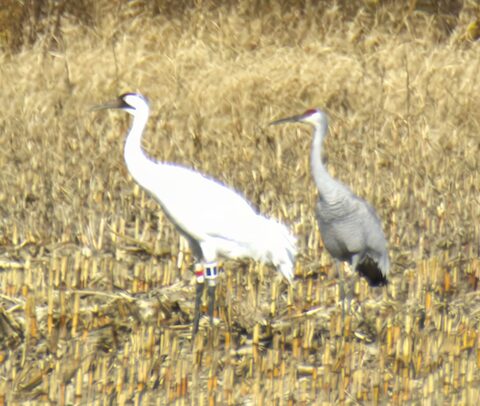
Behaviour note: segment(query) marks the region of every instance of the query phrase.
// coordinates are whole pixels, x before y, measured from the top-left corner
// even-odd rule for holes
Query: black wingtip
[[[388,284],[388,280],[383,274],[375,261],[367,257],[362,263],[358,264],[356,269],[360,274],[366,278],[370,286],[375,287],[384,286]]]

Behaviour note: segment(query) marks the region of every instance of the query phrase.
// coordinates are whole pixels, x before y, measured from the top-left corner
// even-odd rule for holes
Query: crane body
[[[125,141],[124,156],[127,167],[134,180],[153,196],[160,205],[167,217],[188,241],[197,263],[195,270],[197,278],[197,287],[193,333],[198,331],[199,310],[205,277],[209,283],[209,313],[212,321],[215,289],[215,280],[218,274],[217,263],[218,258],[249,258],[274,265],[290,283],[293,278],[293,272],[296,253],[296,240],[285,225],[256,213],[250,203],[239,194],[221,183],[194,170],[180,165],[155,161],[146,155],[141,145],[142,136],[149,117],[149,104],[141,94],[127,93],[112,102],[97,107],[97,109],[114,108],[126,111],[133,116],[133,121]]]

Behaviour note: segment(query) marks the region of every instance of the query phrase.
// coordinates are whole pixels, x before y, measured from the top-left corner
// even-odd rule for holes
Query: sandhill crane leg
[[[201,304],[202,300],[202,296],[204,288],[204,269],[202,264],[196,264],[195,266],[196,286],[195,305],[193,325],[192,334],[192,339],[198,331],[199,325]]]
[[[340,297],[342,301],[342,318],[344,321],[345,317],[347,305],[346,307],[345,283],[345,272],[343,268],[342,270],[342,265],[337,259],[333,262],[335,263],[335,267],[339,276],[339,283]],[[348,305],[349,308],[350,303],[347,297]]]
[[[218,275],[218,266],[216,262],[214,263],[210,263],[205,266],[205,279],[207,280],[208,288],[207,293],[209,298],[208,311],[211,325],[213,325],[213,319],[215,300],[216,283],[216,279]]]

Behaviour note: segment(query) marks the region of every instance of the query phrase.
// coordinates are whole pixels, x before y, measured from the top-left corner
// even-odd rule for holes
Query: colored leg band
[[[195,275],[197,283],[204,283],[204,278],[205,280],[204,273],[204,269],[203,265],[199,264],[196,264],[195,267]]]
[[[205,264],[205,271],[204,275],[207,280],[209,286],[215,286],[216,284],[216,279],[218,276],[218,265],[216,262],[212,262],[214,263]]]

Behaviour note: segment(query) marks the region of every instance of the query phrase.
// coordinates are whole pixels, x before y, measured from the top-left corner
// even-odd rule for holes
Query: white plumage
[[[296,239],[283,224],[258,214],[242,196],[232,189],[189,168],[169,163],[157,162],[147,157],[141,146],[142,135],[149,116],[149,107],[145,98],[139,94],[129,93],[121,96],[116,101],[97,107],[122,109],[133,115],[133,121],[125,142],[124,157],[129,171],[133,178],[158,201],[167,216],[182,234],[188,239],[193,253],[197,260],[203,263],[212,263],[220,257],[231,258],[249,258],[274,265],[289,282],[293,279],[294,262],[296,254]]]
[[[278,266],[286,278],[290,280],[293,278],[293,261],[295,241],[285,226],[257,214],[249,204],[237,193],[221,184],[190,169],[180,166],[168,164],[154,164],[155,176],[142,177],[135,163],[126,157],[126,161],[130,171],[135,180],[153,195],[160,204],[168,217],[185,237],[199,245],[203,259],[208,262],[214,261],[217,257],[236,258],[248,257]],[[283,243],[276,238],[278,234],[283,235],[284,239]],[[193,249],[195,255],[201,255],[195,245]],[[293,256],[289,257],[289,251]]]

